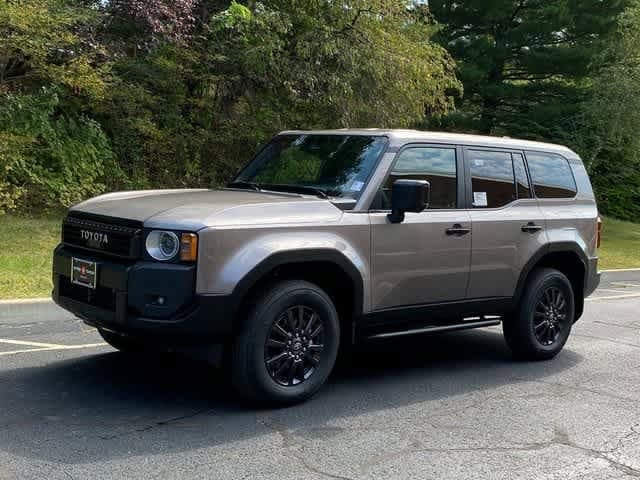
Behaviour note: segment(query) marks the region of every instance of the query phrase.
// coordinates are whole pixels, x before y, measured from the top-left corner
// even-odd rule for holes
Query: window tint
[[[412,147],[401,152],[381,192],[381,203],[383,209],[391,209],[391,189],[394,182],[400,179],[426,180],[430,183],[431,195],[429,209],[453,209],[457,207],[457,183],[456,150],[452,148],[426,147]]]
[[[517,199],[516,187],[514,177],[514,169],[511,154],[506,152],[468,150],[466,155],[469,159],[472,181],[472,196],[473,206],[477,208],[497,208],[508,204]]]
[[[519,199],[524,198],[532,198],[531,190],[525,167],[524,160],[522,154],[512,154],[515,175],[517,187],[517,194]]]
[[[575,181],[568,161],[562,156],[548,153],[526,152],[527,162],[537,198],[573,198],[577,192]]]

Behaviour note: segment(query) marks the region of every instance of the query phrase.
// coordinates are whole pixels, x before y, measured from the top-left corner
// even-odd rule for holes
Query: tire
[[[241,397],[253,404],[285,406],[301,402],[313,396],[323,385],[333,369],[339,349],[340,337],[339,319],[335,306],[327,294],[316,285],[303,281],[285,281],[278,284],[257,299],[233,344],[231,366],[232,384]]]
[[[575,298],[571,284],[565,275],[555,269],[546,268],[533,271],[526,284],[524,292],[514,314],[503,322],[503,330],[506,341],[516,359],[535,361],[552,359],[562,350],[569,336],[574,321],[575,309]]]
[[[108,330],[98,329],[98,332],[105,341],[107,343],[118,351],[130,354],[143,353],[149,348],[144,344],[132,338],[107,331]]]

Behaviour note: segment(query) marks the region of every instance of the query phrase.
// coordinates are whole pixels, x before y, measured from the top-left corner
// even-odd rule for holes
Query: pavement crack
[[[555,382],[540,380],[534,380],[523,378],[519,379],[524,382],[530,382],[559,387],[563,388],[567,390],[590,393],[606,397],[611,399],[628,402],[636,404],[638,399],[630,398],[599,390],[593,389],[579,385],[570,385],[559,382]]]
[[[281,437],[283,445],[282,445],[286,455],[290,456],[299,462],[308,472],[328,478],[336,480],[355,480],[351,477],[332,473],[321,469],[309,463],[308,460],[297,451],[295,449],[299,447],[301,441],[305,440],[297,436],[285,427],[272,419],[266,417],[258,420],[259,423],[268,429],[277,434]]]
[[[603,337],[576,333],[572,333],[572,336],[576,337],[587,338],[597,340],[604,341],[620,345],[622,345],[638,349],[640,349],[640,345],[622,341],[610,338]]]
[[[124,437],[138,433],[143,433],[181,421],[193,418],[197,416],[212,412],[212,409],[203,409],[193,413],[158,421],[148,425],[118,433],[110,435],[101,435],[98,437],[102,440],[112,440]]]

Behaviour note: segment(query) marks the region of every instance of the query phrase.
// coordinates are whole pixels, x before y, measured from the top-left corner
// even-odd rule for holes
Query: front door
[[[459,207],[464,205],[462,182],[462,160],[456,147],[424,145],[411,145],[400,151],[390,174],[379,192],[378,201],[380,210],[370,212],[372,243],[372,306],[374,311],[454,301],[465,299],[469,275],[471,246],[471,223],[469,211]],[[430,183],[431,195],[429,208],[421,213],[407,213],[404,222],[394,225],[387,218],[391,204],[391,186],[398,179],[411,179],[426,180]]]

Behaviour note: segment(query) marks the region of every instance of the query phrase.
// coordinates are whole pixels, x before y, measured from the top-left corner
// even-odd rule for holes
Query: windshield
[[[378,136],[346,135],[308,135],[282,135],[275,137],[239,175],[232,184],[249,186],[257,189],[295,191],[313,193],[342,198],[358,199],[387,143],[387,138]]]

